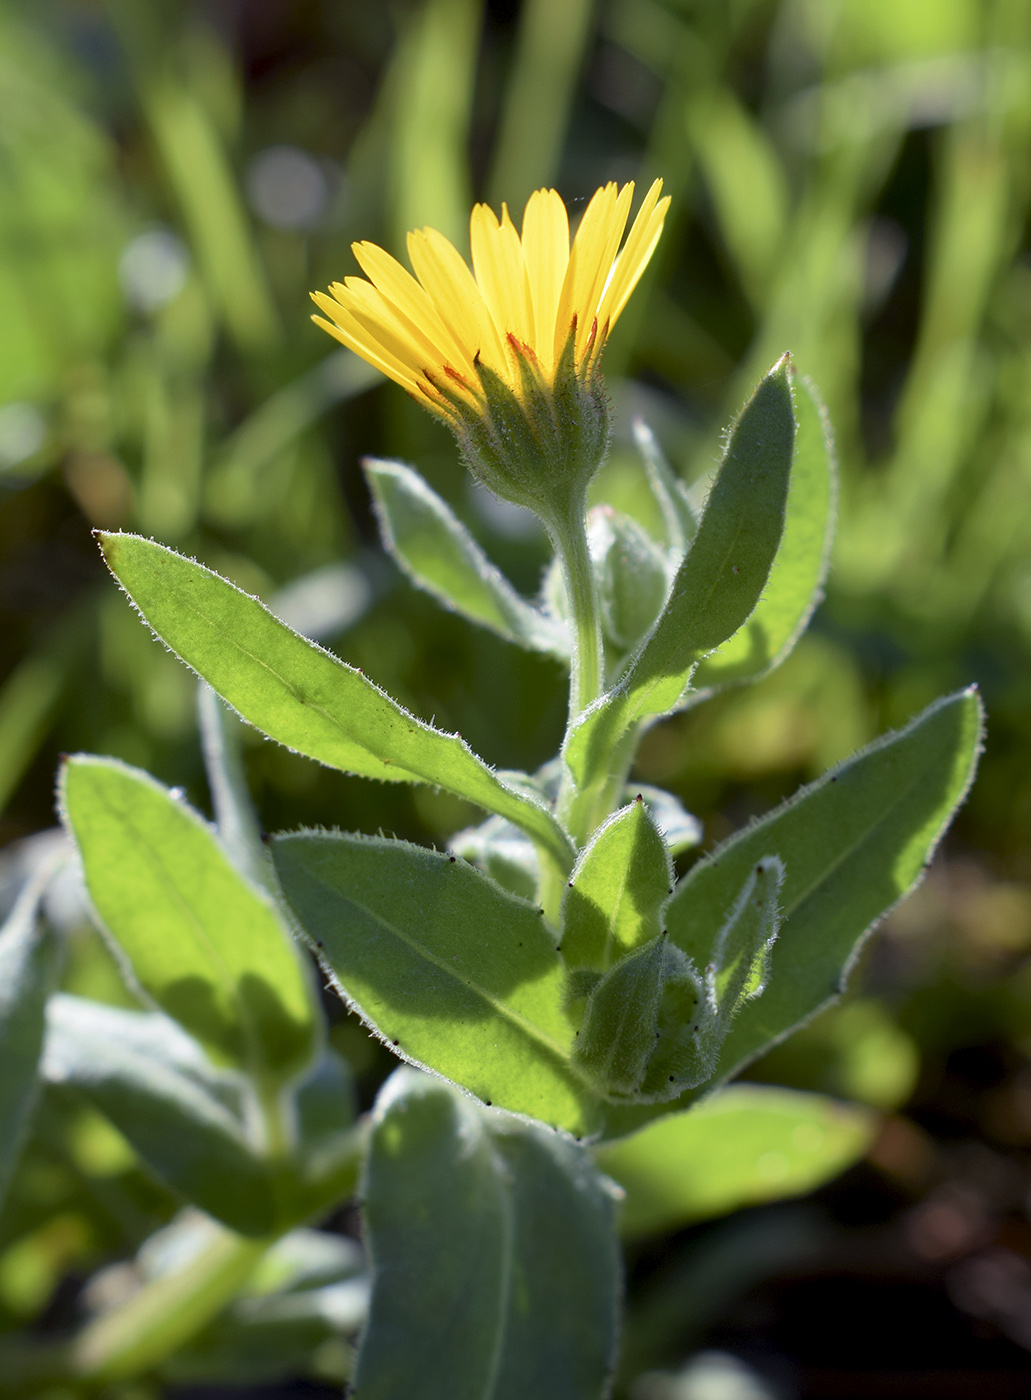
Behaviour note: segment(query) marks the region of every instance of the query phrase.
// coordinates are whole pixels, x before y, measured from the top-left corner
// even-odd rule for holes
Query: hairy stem
[[[567,518],[554,521],[550,531],[563,573],[574,641],[569,698],[569,724],[602,693],[604,678],[603,649],[598,596],[588,544],[585,517],[585,501],[581,495],[571,502]]]

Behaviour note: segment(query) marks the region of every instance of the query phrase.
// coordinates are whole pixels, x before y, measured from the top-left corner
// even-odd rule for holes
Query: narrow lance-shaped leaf
[[[333,768],[384,781],[423,782],[438,785],[508,819],[525,831],[564,873],[572,864],[572,850],[567,837],[543,803],[501,781],[457,735],[445,734],[411,715],[358,671],[291,630],[257,600],[199,564],[139,536],[98,533],[107,563],[156,635],[201,676],[247,720],[274,740]]]
[[[524,647],[553,654],[569,662],[569,630],[525,601],[491,562],[463,524],[417,472],[402,463],[366,458],[363,465],[374,500],[384,545],[415,584],[467,618]]]
[[[216,1070],[193,1039],[165,1015],[126,1010],[60,994],[48,1004],[46,1048],[43,1065],[47,1082],[79,1092],[123,1134],[159,1179],[200,1208],[242,1234],[261,1236],[274,1230],[280,1221],[268,1164],[252,1151],[243,1127],[242,1083],[229,1072]]]
[[[0,932],[0,1202],[1,1206],[13,1173],[34,1106],[38,1087],[38,1066],[43,1043],[45,1004],[55,973],[56,953],[53,937],[40,917],[39,904],[45,887],[53,872],[53,862],[49,862],[29,878]]]
[[[347,1001],[401,1057],[442,1074],[489,1102],[580,1134],[589,1133],[600,1117],[596,1097],[587,1079],[571,1062],[573,1031],[564,1013],[564,966],[540,911],[505,891],[465,861],[400,841],[343,834],[300,833],[275,838],[273,855],[286,898],[311,939],[323,965]]]
[[[601,826],[579,856],[564,896],[562,954],[568,966],[606,970],[620,957],[660,935],[659,910],[672,891],[673,874],[670,859],[662,837],[645,802],[639,797]]]
[[[878,1119],[869,1110],[821,1096],[771,1086],[743,1084],[727,1087],[686,1112],[665,1115],[626,1139],[596,1149],[596,1161],[627,1191],[620,1217],[621,1234],[631,1238],[665,1231],[745,1207],[809,1192],[853,1164],[869,1147]]]
[[[47,1006],[47,1032],[42,1068],[47,1082],[83,1096],[123,1134],[157,1178],[188,1201],[242,1235],[266,1236],[322,1211],[349,1193],[356,1182],[360,1149],[359,1134],[353,1130],[353,1091],[346,1063],[328,1049],[294,1093],[299,1143],[293,1156],[270,1160],[251,1139],[254,1125],[247,1086],[239,1074],[214,1066],[197,1042],[162,1013],[130,1011],[63,994],[52,997]]]
[[[694,537],[698,523],[684,487],[666,458],[650,426],[640,417],[635,417],[632,422],[633,439],[642,460],[651,489],[662,516],[668,545],[672,549],[684,551]]]
[[[975,690],[967,690],[936,702],[900,732],[886,735],[819,779],[694,866],[667,906],[666,923],[671,937],[692,958],[703,957],[749,869],[768,851],[775,851],[786,867],[780,899],[782,922],[763,995],[743,1006],[722,1048],[714,1078],[725,1080],[841,994],[862,944],[879,919],[914,886],[972,780],[981,744],[981,705]],[[634,1130],[654,1114],[650,1109],[611,1111],[605,1133],[614,1137]]]
[[[433,1393],[461,1400],[596,1400],[607,1392],[615,1354],[618,1315],[619,1263],[614,1231],[614,1193],[584,1149],[561,1136],[483,1109],[438,1082],[400,1070],[383,1089],[377,1106],[364,1186],[366,1233],[373,1266],[373,1293],[355,1378],[356,1392],[366,1400],[387,1400]]]
[[[642,1097],[668,1099],[711,1078],[734,1018],[746,1002],[763,993],[768,978],[770,953],[778,932],[780,917],[778,901],[784,874],[783,867],[777,857],[764,855],[746,875],[745,882],[705,958],[698,961],[704,972],[704,1012],[690,1021],[661,1026],[642,1087]]]
[[[312,1058],[318,1041],[313,989],[299,952],[268,897],[233,868],[214,833],[198,814],[147,775],[115,761],[81,755],[66,761],[60,780],[61,812],[78,846],[90,899],[142,991],[218,1056],[263,1082],[276,1083],[292,1077]]]
[[[833,446],[825,410],[810,379],[795,379],[795,411],[798,424],[783,536],[764,592],[751,618],[711,656],[701,661],[692,678],[691,704],[700,701],[724,686],[755,678],[778,665],[790,652],[820,600],[827,569],[834,526],[836,479]]]
[[[785,356],[761,382],[731,431],[725,456],[692,545],[673,582],[666,605],[625,678],[584,713],[566,740],[565,757],[579,793],[572,829],[589,828],[596,799],[611,777],[628,765],[627,741],[640,719],[669,711],[678,704],[698,662],[736,632],[753,612],[765,586],[782,536],[795,430],[788,360]]]

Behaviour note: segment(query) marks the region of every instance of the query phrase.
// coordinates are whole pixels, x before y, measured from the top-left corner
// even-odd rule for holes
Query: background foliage
[[[630,1257],[626,1374],[677,1366],[703,1345],[745,1357],[775,1394],[836,1394],[832,1373],[851,1367],[1016,1374],[1027,1364],[1031,1237],[1023,1206],[1031,1183],[1031,705],[1031,263],[1031,11],[1018,0],[556,0],[208,5],[5,0],[0,10],[0,789],[8,875],[26,858],[19,841],[50,826],[57,754],[78,748],[123,757],[208,805],[197,741],[193,679],[140,626],[106,576],[89,529],[131,527],[224,572],[498,765],[532,768],[558,744],[565,700],[559,668],[443,614],[406,584],[379,551],[359,456],[416,460],[521,587],[535,590],[546,547],[528,519],[469,487],[443,430],[309,326],[307,291],[353,270],[349,241],[369,237],[399,252],[405,229],[430,222],[462,245],[470,198],[521,203],[532,188],[553,182],[573,205],[606,179],[663,177],[675,203],[659,253],[606,353],[618,432],[601,490],[630,513],[643,510],[629,424],[641,412],[684,477],[705,487],[723,421],[784,347],[819,385],[835,425],[842,472],[839,533],[826,602],[791,660],[767,681],[652,731],[638,773],[679,793],[714,842],[883,729],[902,723],[940,692],[977,680],[989,707],[989,741],[977,785],[929,879],[873,948],[851,999],[755,1068],[751,1077],[858,1099],[889,1115],[869,1161],[807,1204],[759,1210],[634,1247]],[[54,1091],[15,1181],[0,1233],[0,1313],[8,1327],[58,1328],[74,1310],[80,1281],[100,1263],[125,1255],[174,1208],[102,1119],[66,1109]],[[322,821],[441,845],[474,811],[430,790],[360,785],[254,737],[247,769],[267,829]],[[124,1003],[122,985],[95,936],[81,929],[64,968],[64,989]],[[353,1058],[367,1105],[390,1062],[335,1005],[334,1042]],[[678,1393],[658,1374],[637,1386],[644,1399]]]

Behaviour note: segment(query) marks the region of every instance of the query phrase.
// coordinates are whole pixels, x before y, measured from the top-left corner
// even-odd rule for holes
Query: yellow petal
[[[670,201],[669,197],[659,201],[662,185],[661,179],[656,179],[647,193],[622,250],[617,258],[598,312],[599,323],[612,328],[634,289],[650,259],[660,236]]]
[[[409,256],[416,274],[455,340],[465,347],[469,359],[474,362],[478,354],[494,369],[501,371],[507,362],[507,357],[479,288],[469,268],[449,240],[431,227],[409,233],[407,241]]]
[[[456,338],[444,321],[426,290],[389,254],[373,243],[353,243],[352,249],[361,267],[373,284],[409,324],[423,329],[434,343],[444,350],[444,358],[465,374],[473,373],[473,363],[467,347]]]
[[[533,306],[535,329],[534,348],[546,374],[553,374],[555,363],[555,337],[556,314],[569,259],[569,225],[565,204],[555,190],[541,190],[532,193],[525,209],[522,226],[522,244]]]
[[[414,321],[390,301],[375,287],[363,278],[347,277],[344,283],[345,297],[344,304],[355,318],[382,336],[384,345],[398,358],[409,364],[415,372],[442,368],[449,361],[446,349],[425,328]]]
[[[606,281],[621,240],[633,195],[633,182],[627,183],[619,193],[613,181],[593,195],[573,241],[556,324],[556,355],[564,343],[574,314],[577,321],[576,352],[579,359],[590,340],[596,340],[593,325]]]
[[[471,245],[474,273],[503,345],[510,334],[525,344],[534,345],[533,307],[522,247],[517,233],[503,205],[501,222],[487,205],[474,206],[470,223]],[[508,370],[509,378],[515,373],[514,367]]]
[[[338,340],[405,388],[411,390],[416,389],[417,377],[410,365],[399,359],[388,351],[376,336],[372,335],[341,305],[321,292],[311,293],[313,300],[330,319],[319,317],[311,318]]]

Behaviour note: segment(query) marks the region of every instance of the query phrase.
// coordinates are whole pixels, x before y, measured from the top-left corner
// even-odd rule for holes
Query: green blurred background
[[[151,640],[104,571],[89,529],[120,526],[155,536],[221,570],[497,765],[533,768],[555,751],[564,714],[563,678],[551,662],[519,653],[414,594],[380,552],[358,461],[365,453],[416,461],[525,592],[537,591],[546,545],[529,519],[471,488],[445,430],[309,324],[307,291],[356,270],[348,244],[369,237],[400,255],[405,230],[429,222],[463,247],[472,199],[521,205],[532,188],[555,184],[574,212],[602,181],[663,177],[674,202],[661,246],[605,355],[617,435],[597,492],[650,524],[629,424],[643,414],[686,479],[704,481],[718,457],[721,428],[761,371],[787,348],[827,399],[841,459],[840,525],[826,601],[792,659],[766,682],[655,729],[644,747],[639,776],[677,791],[715,841],[943,691],[978,681],[988,704],[989,735],[978,782],[928,880],[875,943],[848,1002],[756,1067],[753,1076],[865,1100],[888,1115],[871,1160],[805,1206],[749,1214],[640,1249],[630,1258],[628,1368],[674,1368],[703,1345],[743,1357],[772,1396],[862,1394],[834,1376],[853,1370],[976,1377],[968,1394],[997,1395],[1031,1363],[1031,845],[1031,259],[1031,6],[1021,0],[413,0],[375,7],[352,0],[2,1],[0,29],[0,841],[13,844],[50,825],[57,754],[87,748],[143,765],[206,805],[190,674]],[[49,1100],[0,1231],[0,1317],[9,1326],[60,1327],[88,1270],[128,1250],[172,1209],[104,1124]],[[266,827],[321,822],[440,843],[474,814],[451,796],[348,780],[254,737],[246,761]],[[113,1000],[122,993],[99,947],[83,934],[68,961],[67,986]],[[647,1400],[693,1400],[692,1381],[656,1374],[633,1392]],[[337,1032],[376,1084],[384,1063],[345,1020]]]

